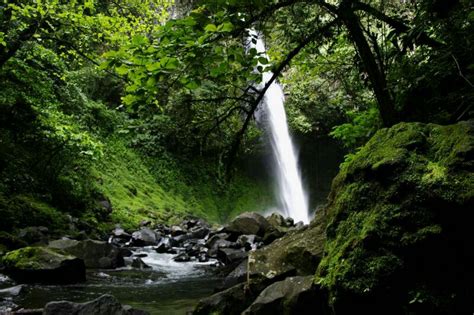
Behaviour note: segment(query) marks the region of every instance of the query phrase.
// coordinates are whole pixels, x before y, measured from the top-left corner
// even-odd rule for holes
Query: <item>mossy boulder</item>
[[[44,247],[27,247],[9,252],[2,258],[2,263],[4,267],[4,272],[17,281],[21,283],[33,283],[60,284],[75,283],[85,281],[85,268],[84,261],[73,256],[70,256],[60,251]]]
[[[49,248],[62,250],[64,252],[79,258],[84,261],[86,268],[111,269],[124,266],[124,261],[119,248],[104,241],[92,240],[86,240],[80,241],[69,239],[60,239],[49,242]]]
[[[258,278],[275,281],[285,276],[298,275],[307,275],[314,274],[323,254],[325,239],[325,224],[326,222],[324,209],[320,209],[316,214],[315,218],[310,225],[299,230],[290,231],[286,235],[263,248],[249,253],[249,273],[252,278]]]
[[[327,209],[328,216],[327,239],[324,256],[316,273],[316,281],[329,295],[329,304],[336,313],[377,313],[381,314],[434,313],[471,313],[474,308],[474,252],[472,248],[472,222],[469,218],[474,208],[474,121],[469,121],[447,126],[416,123],[401,123],[391,128],[378,131],[374,137],[345,163],[334,181]]]

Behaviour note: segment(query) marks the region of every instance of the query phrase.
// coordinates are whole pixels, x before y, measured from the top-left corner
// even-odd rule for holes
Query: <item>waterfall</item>
[[[293,218],[295,222],[302,221],[306,224],[309,223],[308,204],[307,196],[304,190],[298,165],[298,160],[296,151],[289,132],[284,105],[285,96],[281,85],[274,81],[267,90],[260,108],[265,116],[264,120],[267,125],[267,129],[269,133],[271,147],[275,163],[274,171],[276,176],[277,192],[278,198],[280,202],[281,210],[285,215]],[[249,41],[248,47],[256,49],[258,53],[263,53],[267,57],[265,53],[265,44],[260,34],[253,30],[250,30]],[[269,71],[263,73],[263,81],[257,88],[261,89],[271,80],[273,73]]]

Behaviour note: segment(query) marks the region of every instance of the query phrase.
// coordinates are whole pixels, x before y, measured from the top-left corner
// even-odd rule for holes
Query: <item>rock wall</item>
[[[317,272],[316,282],[328,293],[330,307],[336,314],[357,313],[409,314],[461,313],[474,311],[474,282],[472,240],[470,213],[474,208],[474,122],[470,121],[448,126],[414,123],[401,123],[389,129],[382,129],[357,153],[351,157],[334,180],[328,207],[328,226],[326,232],[325,254]]]

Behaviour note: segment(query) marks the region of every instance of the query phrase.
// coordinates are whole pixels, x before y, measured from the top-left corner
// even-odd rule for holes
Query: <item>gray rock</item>
[[[182,227],[178,226],[172,226],[171,229],[171,234],[172,236],[176,236],[184,234],[186,234],[186,232]]]
[[[81,282],[85,281],[85,266],[83,260],[46,247],[26,247],[8,253],[1,259],[4,266],[4,272],[13,279],[20,283],[67,284]]]
[[[160,235],[154,231],[149,228],[145,227],[142,227],[141,229],[133,233],[132,234],[132,244],[135,246],[150,246],[157,245],[158,241],[159,241]]]
[[[217,258],[221,261],[226,264],[238,263],[247,257],[247,253],[243,250],[239,249],[225,248],[220,248],[217,253]]]
[[[156,252],[161,253],[165,253],[169,252],[172,248],[170,238],[166,237],[162,237],[159,242],[157,246],[157,247],[154,248]]]
[[[229,223],[225,230],[232,233],[240,235],[245,234],[252,234],[260,236],[263,236],[265,233],[271,226],[265,218],[259,214],[251,212],[247,212],[239,215]]]
[[[205,227],[198,226],[191,228],[189,231],[191,237],[193,238],[200,239],[205,238],[208,233],[209,233],[209,229]]]
[[[76,303],[65,301],[53,302],[47,303],[44,309],[43,315],[63,315],[67,314],[82,315],[131,315],[148,314],[147,312],[135,310],[128,306],[122,306],[116,298],[110,295],[104,295],[94,300],[84,303]]]
[[[124,264],[120,249],[112,244],[102,241],[91,240],[79,241],[68,239],[61,239],[59,240],[52,241],[48,244],[50,248],[60,249],[67,253],[75,256],[83,260],[87,268],[91,268],[112,269],[123,266]]]
[[[21,294],[24,290],[24,286],[22,285],[18,285],[16,286],[3,289],[0,290],[0,296],[17,296]]]
[[[248,259],[245,259],[231,272],[227,275],[219,289],[227,289],[245,281],[247,277],[248,265]]]
[[[35,226],[31,227],[28,227],[20,230],[17,237],[28,244],[47,244],[48,240],[49,234],[48,228],[47,228],[43,226]]]
[[[253,303],[241,315],[272,314],[304,315],[319,314],[322,307],[322,300],[318,297],[317,290],[313,287],[314,275],[304,277],[300,276],[287,278],[285,280],[274,283],[264,289]]]
[[[151,267],[146,264],[141,258],[137,257],[138,258],[134,258],[131,264],[132,267],[138,269],[142,270],[145,269],[151,269]]]

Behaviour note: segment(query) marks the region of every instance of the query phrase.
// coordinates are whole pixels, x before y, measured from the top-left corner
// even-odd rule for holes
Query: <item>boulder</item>
[[[171,228],[171,232],[170,232],[172,236],[176,236],[184,234],[186,234],[186,232],[182,227],[178,226],[172,226]]]
[[[52,241],[47,245],[51,248],[62,250],[67,253],[83,259],[87,269],[88,268],[113,269],[124,265],[123,257],[119,248],[109,243],[103,241],[89,240],[79,241],[68,239],[62,239],[58,240]]]
[[[323,255],[325,240],[326,217],[324,211],[319,211],[310,226],[305,227],[304,229],[291,231],[281,238],[278,239],[269,245],[255,251],[249,252],[249,273],[252,278],[263,278],[269,280],[273,280],[287,276],[296,275],[310,275],[314,273]]]
[[[83,315],[145,315],[150,314],[144,311],[136,310],[128,306],[122,306],[116,298],[110,295],[104,295],[92,301],[81,303],[76,303],[67,301],[49,302],[44,308],[43,315],[62,315],[66,314]]]
[[[206,298],[199,301],[192,314],[195,315],[223,314],[228,315],[240,315],[242,311],[246,309],[256,297],[263,288],[251,285],[250,287],[243,283],[242,283]]]
[[[209,249],[209,255],[212,257],[216,257],[219,250],[219,249],[224,248],[228,248],[237,247],[236,244],[236,243],[221,239],[218,239],[213,242],[212,241],[212,245]]]
[[[272,314],[303,315],[323,314],[324,307],[324,303],[322,298],[318,296],[318,292],[313,286],[314,276],[299,276],[295,277],[290,277],[278,282],[272,284],[263,290],[253,303],[241,314],[243,315]]]
[[[19,283],[33,283],[56,284],[64,284],[81,282],[85,281],[85,266],[83,260],[66,254],[60,251],[45,247],[27,247],[9,252],[1,259],[5,269],[4,272]]]
[[[259,214],[252,212],[247,212],[241,214],[234,219],[226,226],[225,230],[228,232],[239,235],[246,234],[252,234],[260,236],[263,236],[268,229],[270,228],[270,224],[268,222],[264,217]]]
[[[160,235],[156,232],[146,227],[142,227],[141,229],[137,231],[132,233],[132,244],[135,246],[150,246],[157,245],[158,241],[159,241]]]
[[[142,270],[145,269],[151,269],[151,267],[146,264],[141,258],[137,257],[135,259],[134,257],[130,267]]]
[[[128,233],[123,229],[119,227],[116,227],[112,232],[112,236],[115,238],[121,239],[125,241],[126,241],[130,240],[131,236],[129,233]]]
[[[229,264],[238,263],[247,257],[247,252],[241,249],[224,248],[220,248],[217,252],[217,258],[222,262],[225,264]]]
[[[219,240],[228,240],[228,239],[230,236],[230,234],[226,233],[218,233],[211,236],[207,239],[205,244],[207,248],[212,248],[215,242],[216,242]]]
[[[21,229],[18,234],[18,238],[27,243],[28,244],[47,244],[49,235],[49,231],[47,227],[41,226],[32,226],[34,227],[29,227]]]
[[[11,287],[8,288],[0,289],[0,296],[17,296],[21,294],[24,290],[24,286],[22,285],[19,285]]]
[[[325,254],[316,274],[316,280],[328,294],[330,306],[336,314],[469,314],[474,310],[474,254],[472,248],[472,222],[471,215],[474,208],[474,120],[445,126],[419,123],[401,123],[387,129],[380,129],[372,139],[345,163],[334,180],[326,209],[328,215],[327,240]]]
[[[205,238],[208,234],[210,230],[208,228],[199,226],[195,226],[189,230],[189,235],[190,233],[191,238],[200,239],[201,239]]]
[[[266,217],[266,219],[271,226],[275,229],[284,229],[288,228],[287,223],[284,217],[281,215],[277,213],[272,213],[270,216]]]
[[[236,268],[227,275],[223,281],[222,285],[220,285],[218,289],[220,290],[227,289],[238,284],[243,282],[247,279],[248,265],[248,259],[244,259]]]
[[[157,253],[165,253],[169,252],[172,248],[170,238],[166,237],[162,237],[159,242],[157,246],[157,247],[154,248]]]

